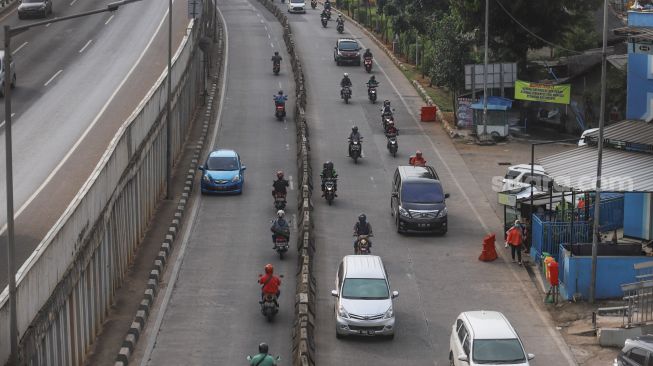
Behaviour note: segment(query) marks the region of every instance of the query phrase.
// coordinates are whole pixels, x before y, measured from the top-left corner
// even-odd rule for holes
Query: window
[[[517,178],[520,174],[520,172],[518,171],[513,170],[509,170],[507,174],[505,175],[505,179],[513,179]]]
[[[518,339],[498,339],[494,340],[483,339],[481,340],[475,340],[473,348],[473,360],[477,363],[518,363],[525,362],[526,360],[521,344]]]
[[[463,343],[463,350],[465,354],[469,357],[470,351],[470,343],[469,336],[466,336]]]
[[[377,300],[389,298],[389,292],[387,284],[384,279],[371,279],[351,278],[347,278],[344,282],[342,290],[342,297],[348,299],[354,299]]]
[[[342,284],[344,272],[343,264],[341,263],[338,270],[338,288],[340,288]]]
[[[209,157],[207,160],[206,166],[208,170],[217,171],[227,171],[238,170],[238,165],[236,157]]]
[[[357,51],[358,49],[359,48],[357,43],[355,42],[340,42],[339,47],[340,50],[347,51]]]
[[[626,355],[627,358],[634,362],[638,365],[644,365],[646,360],[647,353],[648,352],[644,350],[639,348],[632,348]]]
[[[462,321],[460,320],[457,321],[460,322],[460,326],[458,329],[458,335],[459,341],[460,341],[462,345],[464,340],[467,333],[467,331]]]
[[[415,203],[439,203],[444,201],[444,196],[441,185],[436,180],[431,183],[404,183],[401,193],[402,199],[404,202]]]

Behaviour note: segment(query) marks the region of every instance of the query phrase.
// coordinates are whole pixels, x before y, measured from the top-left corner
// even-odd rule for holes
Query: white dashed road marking
[[[108,25],[110,21],[114,18],[114,15],[111,15],[107,20],[105,23],[105,25]]]
[[[22,44],[13,51],[13,52],[14,57],[16,53],[17,53],[24,47],[29,43],[27,42],[25,42]]]
[[[79,51],[79,53],[82,53],[92,42],[92,40],[89,40]]]
[[[63,72],[63,70],[60,70],[56,72],[44,85],[44,86],[48,86],[59,74]]]

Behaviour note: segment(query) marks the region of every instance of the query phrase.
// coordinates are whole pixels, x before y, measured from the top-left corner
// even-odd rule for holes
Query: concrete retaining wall
[[[282,10],[269,0],[258,0],[279,20],[283,27],[283,35],[292,66],[294,76],[296,96],[295,101],[295,118],[297,137],[298,171],[300,186],[298,201],[298,238],[297,247],[299,255],[295,307],[295,318],[293,326],[292,347],[292,365],[297,366],[310,366],[315,364],[313,354],[315,350],[314,335],[315,322],[316,284],[312,270],[312,263],[315,246],[312,218],[312,205],[311,201],[313,188],[312,181],[312,171],[309,155],[310,151],[309,134],[305,114],[306,102],[307,98],[302,67],[289,22]]]

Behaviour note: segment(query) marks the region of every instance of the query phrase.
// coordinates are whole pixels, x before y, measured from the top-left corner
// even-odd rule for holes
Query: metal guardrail
[[[165,105],[168,94],[165,71],[136,110],[120,128],[91,175],[60,218],[17,273],[17,293],[18,327],[21,340],[19,359],[21,364],[38,365],[81,365],[107,314],[116,290],[121,284],[158,203],[164,194],[166,178],[166,124]],[[189,122],[202,97],[206,74],[198,44],[203,31],[208,31],[198,22],[190,21],[189,32],[174,56],[171,78],[173,93],[171,116],[173,156],[178,156],[190,126]],[[6,363],[10,352],[8,335],[9,313],[7,298],[8,292],[6,287],[0,297],[0,363]]]
[[[625,310],[623,316],[623,323],[626,328],[644,324],[653,321],[653,280],[647,280],[634,283],[621,285],[622,290],[624,293],[624,298],[623,296]]]

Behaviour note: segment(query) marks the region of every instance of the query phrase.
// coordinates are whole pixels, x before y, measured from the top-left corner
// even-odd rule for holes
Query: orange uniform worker
[[[511,249],[512,262],[515,263],[515,254],[517,254],[518,260],[519,265],[522,265],[521,254],[521,249],[523,237],[522,232],[521,224],[519,220],[516,220],[514,224],[506,233],[507,237],[505,242],[510,245]]]
[[[422,152],[418,149],[413,157],[412,155],[409,159],[409,164],[415,166],[426,166],[426,161],[422,156]]]

